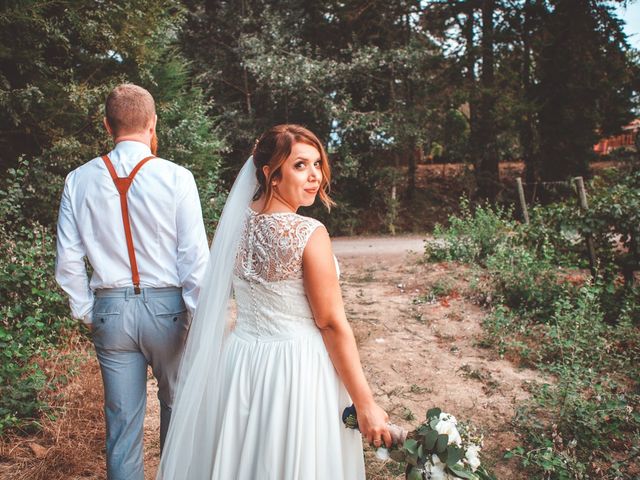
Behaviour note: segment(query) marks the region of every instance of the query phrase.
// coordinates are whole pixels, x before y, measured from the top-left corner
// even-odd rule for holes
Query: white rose
[[[450,414],[445,412],[441,412],[439,416],[439,420],[444,421],[450,421],[457,425],[457,421],[456,417]]]
[[[385,461],[389,460],[390,457],[388,449],[383,447],[379,447],[376,451],[376,457],[380,460]]]
[[[448,480],[449,476],[445,470],[446,466],[440,462],[440,465],[433,465],[428,468],[427,471],[430,475],[426,477],[432,480]]]
[[[465,453],[465,457],[471,468],[474,473],[480,465],[479,455],[480,447],[474,444],[470,444]]]
[[[442,462],[437,455],[433,454],[431,460],[431,464],[427,462],[425,465],[425,471],[428,475],[427,474],[427,479],[432,480],[455,480],[453,476],[446,472],[446,464]]]
[[[456,426],[458,421],[452,415],[444,414],[440,414],[440,420],[434,429],[440,434],[447,434],[448,438],[449,444],[454,443],[460,447],[462,441],[459,433]]]

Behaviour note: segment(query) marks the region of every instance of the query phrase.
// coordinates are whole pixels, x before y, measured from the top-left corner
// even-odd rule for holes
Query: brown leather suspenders
[[[155,157],[151,156],[145,158],[136,165],[128,177],[118,177],[116,172],[108,156],[104,155],[102,158],[120,195],[120,200],[122,216],[127,246],[130,263],[135,294],[140,294],[140,281],[132,237],[130,221],[128,209],[127,194],[128,190],[132,183],[135,176],[144,164]]]

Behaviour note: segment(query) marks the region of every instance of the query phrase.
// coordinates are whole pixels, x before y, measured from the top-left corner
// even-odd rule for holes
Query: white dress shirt
[[[131,228],[141,287],[182,287],[184,300],[189,311],[193,314],[209,253],[199,197],[193,175],[185,168],[163,159],[153,158],[137,172],[127,196]],[[97,157],[67,175],[61,202],[57,227],[57,247],[56,280],[70,297],[72,316],[91,324],[94,290],[132,286],[132,275],[123,225],[119,194],[101,157]],[[108,155],[119,177],[127,177],[139,161],[152,154],[148,146],[137,141],[121,141]],[[87,258],[94,270],[89,283],[83,256]]]

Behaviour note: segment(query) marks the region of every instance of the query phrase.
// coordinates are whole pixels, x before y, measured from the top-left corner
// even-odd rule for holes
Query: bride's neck
[[[263,214],[276,213],[294,213],[298,210],[283,199],[278,195],[274,193],[274,195],[268,205],[265,205],[265,201],[264,197],[262,197],[252,204],[252,208],[256,211]]]

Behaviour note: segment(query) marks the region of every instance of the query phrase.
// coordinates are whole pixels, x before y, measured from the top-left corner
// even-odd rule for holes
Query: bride
[[[351,328],[346,319],[338,281],[337,267],[327,231],[319,221],[296,214],[299,207],[312,205],[318,195],[328,209],[332,203],[327,193],[330,177],[329,161],[322,145],[313,133],[298,125],[279,125],[263,133],[233,186],[217,228],[196,314],[192,323],[182,364],[172,418],[158,473],[158,480],[247,479],[294,480],[298,479],[347,480],[365,479],[361,437],[357,431],[344,428],[340,413],[353,402],[357,410],[360,432],[372,445],[391,444],[386,414],[375,402],[364,375]],[[238,316],[234,326],[229,325],[227,312],[231,290],[235,297]]]

